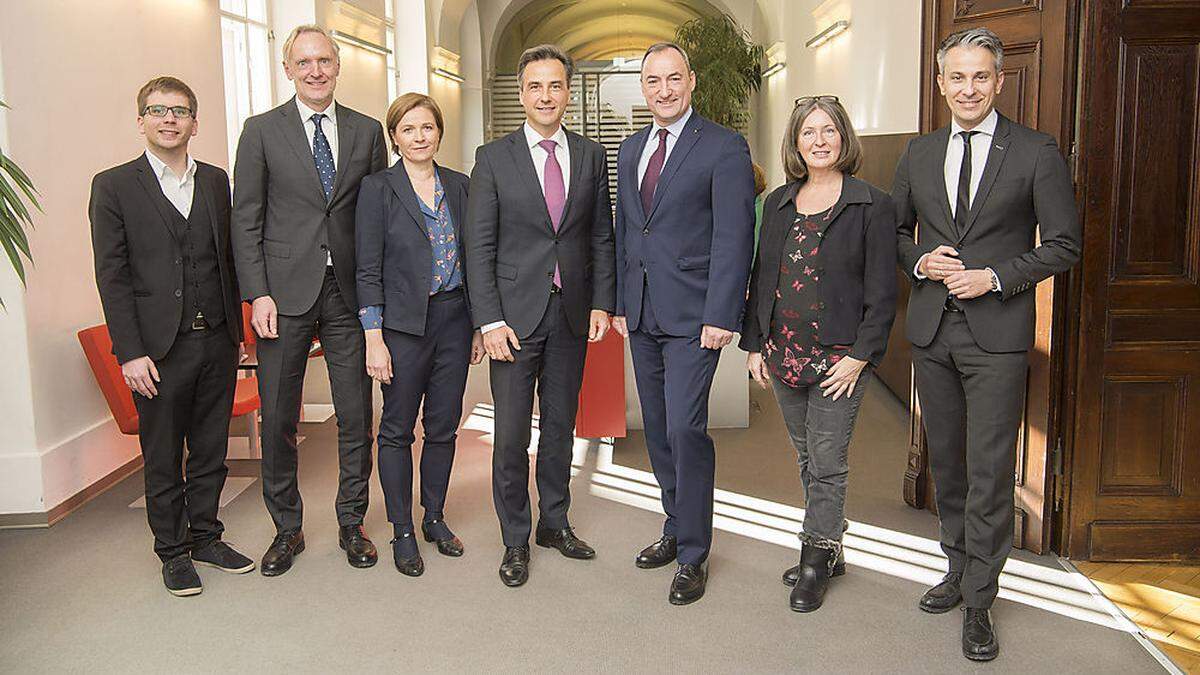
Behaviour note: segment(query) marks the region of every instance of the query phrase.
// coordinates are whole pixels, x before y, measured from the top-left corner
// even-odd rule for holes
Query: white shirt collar
[[[994,108],[972,131],[981,133],[990,136],[994,136],[996,127],[998,122],[998,113]],[[951,138],[955,138],[959,134],[965,130],[952,117],[951,124]]]
[[[302,102],[297,95],[295,100],[302,122],[309,122],[312,116],[319,113],[327,115],[323,123],[328,122],[336,126],[336,101],[331,101],[330,105],[323,111],[315,111]]]
[[[692,114],[693,110],[690,106],[681,117],[674,122],[667,126],[661,126],[657,121],[653,123],[652,135],[657,133],[658,130],[664,128],[668,131],[669,135],[679,139],[681,134]]]
[[[169,166],[148,149],[146,149],[145,154],[156,176],[161,182],[168,174],[175,177]],[[195,160],[189,154],[187,157],[187,164],[183,177],[177,177],[180,185],[184,184],[194,177],[197,167]]]
[[[567,141],[567,137],[564,129],[561,123],[555,134],[548,139],[543,138],[537,131],[533,130],[527,120],[523,125],[524,132],[527,145],[531,150],[544,140],[552,140],[556,142],[558,147],[566,147]]]

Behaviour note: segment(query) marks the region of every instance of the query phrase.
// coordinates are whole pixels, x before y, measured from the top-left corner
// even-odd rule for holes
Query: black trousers
[[[926,347],[912,348],[917,391],[922,411],[941,527],[941,547],[949,559],[950,571],[962,573],[961,589],[966,607],[989,608],[998,592],[998,579],[1011,548],[1013,533],[1016,442],[1024,404],[1028,362],[1027,352],[988,353],[977,345],[962,312],[945,312],[933,341]]]
[[[442,518],[455,451],[469,366],[473,331],[463,291],[457,289],[432,296],[429,301],[424,336],[416,336],[385,328],[383,336],[392,360],[393,376],[391,384],[382,384],[383,409],[378,436],[379,477],[384,493],[388,520],[403,531],[412,531],[413,458],[412,447],[418,411],[423,408],[422,420],[424,435],[420,459],[421,501],[426,520]]]
[[[639,329],[630,333],[629,342],[644,425],[644,431],[650,463],[661,490],[661,499],[666,517],[662,534],[677,537],[679,564],[702,564],[711,550],[715,477],[715,446],[707,431],[709,395],[721,351],[700,347],[699,336],[674,336],[666,334],[658,327],[648,295],[643,298]]]
[[[320,338],[329,375],[338,428],[339,484],[336,501],[337,520],[340,526],[362,524],[368,505],[369,481],[372,466],[371,381],[365,370],[365,338],[357,316],[345,303],[331,267],[327,267],[323,285],[314,306],[300,316],[278,315],[278,338],[258,340],[260,396],[262,400],[262,482],[266,506],[279,532],[295,532],[302,527],[302,502],[297,480],[297,435],[303,383],[310,348],[314,335]]]
[[[219,539],[225,529],[218,518],[219,497],[225,482],[229,426],[237,373],[238,349],[222,325],[216,328],[180,334],[165,357],[155,363],[161,380],[156,385],[159,394],[150,400],[135,392],[133,397],[139,416],[139,437],[143,459],[147,516],[154,539],[154,550],[164,561]],[[186,466],[184,462],[184,442],[187,446]]]
[[[513,350],[514,362],[490,361],[491,388],[495,407],[495,433],[493,453],[493,497],[505,546],[527,546],[531,529],[531,514],[528,490],[529,461],[528,450],[531,439],[531,419],[535,389],[539,399],[540,416],[536,466],[536,481],[538,489],[539,527],[553,529],[568,528],[569,486],[575,421],[587,347],[587,337],[573,334],[563,309],[560,294],[552,294],[544,316],[532,335],[520,340],[521,350]]]

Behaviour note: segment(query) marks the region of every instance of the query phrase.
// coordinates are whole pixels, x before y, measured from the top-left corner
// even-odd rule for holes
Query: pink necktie
[[[561,168],[556,157],[555,151],[557,143],[553,140],[541,140],[538,145],[548,153],[544,164],[543,179],[544,183],[543,189],[546,206],[552,222],[553,229],[557,234],[562,218],[565,204],[566,192]],[[561,288],[561,277],[557,262],[554,271],[553,282],[555,286]]]

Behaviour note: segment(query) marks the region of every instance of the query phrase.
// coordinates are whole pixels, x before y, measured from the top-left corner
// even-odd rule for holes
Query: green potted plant
[[[697,76],[697,85],[691,102],[698,113],[715,122],[743,132],[747,129],[749,118],[748,98],[752,92],[758,90],[762,81],[762,65],[765,53],[764,47],[751,41],[749,35],[727,14],[694,18],[676,29],[675,41],[688,52],[692,68]]]
[[[40,212],[42,210],[37,198],[37,191],[24,171],[0,149],[0,243],[23,285],[25,284],[25,272],[21,256],[32,262],[26,228],[32,228],[32,217],[24,202],[26,201]],[[0,107],[6,108],[10,107],[0,99]],[[3,299],[0,297],[0,308],[4,307]]]

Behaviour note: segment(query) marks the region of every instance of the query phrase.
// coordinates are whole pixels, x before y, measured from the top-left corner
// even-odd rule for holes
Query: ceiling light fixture
[[[839,20],[818,33],[808,40],[804,45],[809,48],[815,49],[848,29],[850,25],[849,20]]]

